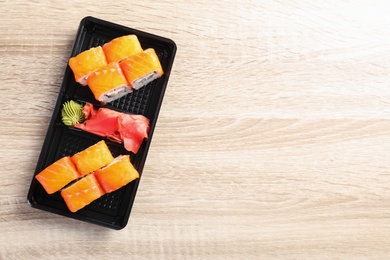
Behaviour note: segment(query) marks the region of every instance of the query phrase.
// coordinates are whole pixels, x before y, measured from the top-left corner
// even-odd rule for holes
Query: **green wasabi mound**
[[[62,121],[65,125],[70,126],[81,123],[85,120],[85,117],[83,113],[83,105],[72,100],[65,102],[61,111]]]

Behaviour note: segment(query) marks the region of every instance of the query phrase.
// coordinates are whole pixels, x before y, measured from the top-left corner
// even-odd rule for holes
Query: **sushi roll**
[[[90,74],[90,75],[87,79],[87,83],[93,94],[95,98],[99,101],[104,104],[120,98],[133,91],[132,90],[122,72],[121,68],[117,62],[112,62]]]
[[[95,144],[76,154],[71,157],[72,162],[75,164],[81,176],[84,176],[92,172],[97,170],[106,165],[112,162],[114,159],[104,140],[102,140]]]
[[[101,46],[97,46],[99,47],[91,48],[81,53],[74,57],[70,58],[69,65],[72,70],[74,74],[75,80],[83,86],[87,85],[86,79],[92,72],[108,64],[105,55]]]
[[[128,35],[116,38],[105,44],[102,47],[108,63],[115,62],[117,62],[127,57],[143,51],[143,50],[138,39],[136,35]]]
[[[71,212],[75,212],[79,210],[105,194],[94,175],[90,174],[62,190],[61,191],[61,195],[65,202],[68,208]]]
[[[154,49],[150,48],[136,54],[128,57],[123,60],[119,63],[123,73],[130,85],[134,89],[138,89],[144,86],[163,75],[163,70],[158,57]]]
[[[108,193],[112,192],[124,186],[134,180],[139,178],[139,174],[132,164],[131,164],[129,155],[122,155],[117,157],[116,157],[114,161],[106,166],[98,170],[94,173],[98,181],[105,192]]]
[[[34,177],[40,182],[40,183],[48,194],[52,194],[56,192],[65,186],[72,181],[80,177],[80,176],[75,166],[68,155],[58,160],[52,164],[47,167],[42,171]]]

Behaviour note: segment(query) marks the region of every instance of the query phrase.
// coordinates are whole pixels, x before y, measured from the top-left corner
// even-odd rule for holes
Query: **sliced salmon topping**
[[[129,56],[133,55],[142,51],[143,50],[138,39],[136,35],[125,35],[127,36],[118,37],[103,45],[103,50],[106,56],[108,63],[115,62],[117,62]]]
[[[157,78],[161,77],[164,73],[158,57],[154,49],[150,48],[144,51],[128,57],[120,62],[120,66],[124,75],[129,83],[134,89],[138,89],[143,86],[147,84]]]
[[[89,75],[87,79],[87,83],[92,92],[96,99],[102,102],[102,103],[106,103],[116,99],[126,94],[131,92],[131,89],[117,62],[113,62],[95,71]]]
[[[116,157],[113,162],[106,166],[98,170],[94,173],[98,181],[103,189],[106,193],[112,192],[126,185],[137,178],[139,178],[139,174],[132,164],[131,164],[129,155],[124,155]]]
[[[108,147],[104,140],[102,140],[95,144],[76,154],[71,157],[72,162],[76,165],[78,172],[83,176],[97,170],[102,167],[112,162],[114,159]]]
[[[61,191],[61,195],[63,198],[67,206],[71,212],[75,212],[89,204],[100,197],[105,194],[94,175],[90,174],[85,177],[79,180]]]
[[[86,79],[92,72],[108,64],[107,63],[105,55],[103,51],[102,47],[98,46],[99,47],[91,48],[81,53],[74,57],[70,58],[69,65],[72,70],[74,74],[75,80],[84,86],[87,84]]]
[[[37,175],[35,177],[41,184],[45,190],[48,194],[52,194],[59,190],[72,181],[80,177],[80,176],[75,166],[68,155],[58,160],[52,164],[47,167]]]

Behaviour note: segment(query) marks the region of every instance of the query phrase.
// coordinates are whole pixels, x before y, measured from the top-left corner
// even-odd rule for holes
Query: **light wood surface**
[[[15,0],[0,2],[0,259],[390,259],[390,6],[387,1],[276,1],[272,0],[216,1],[36,1]],[[29,186],[50,119],[79,22],[89,15],[169,38],[177,42],[177,54],[130,219],[126,229],[115,231],[31,208],[26,199]]]

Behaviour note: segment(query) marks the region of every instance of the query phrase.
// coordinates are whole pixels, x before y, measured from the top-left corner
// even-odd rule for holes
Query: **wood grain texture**
[[[0,1],[0,133],[0,259],[307,259],[388,259],[390,255],[390,29],[389,5],[387,1],[306,1],[286,0],[202,1],[111,1],[35,1]],[[89,15],[173,39],[177,43],[178,51],[128,226],[121,231],[114,231],[30,208],[26,200],[28,189],[50,119],[79,22]]]

